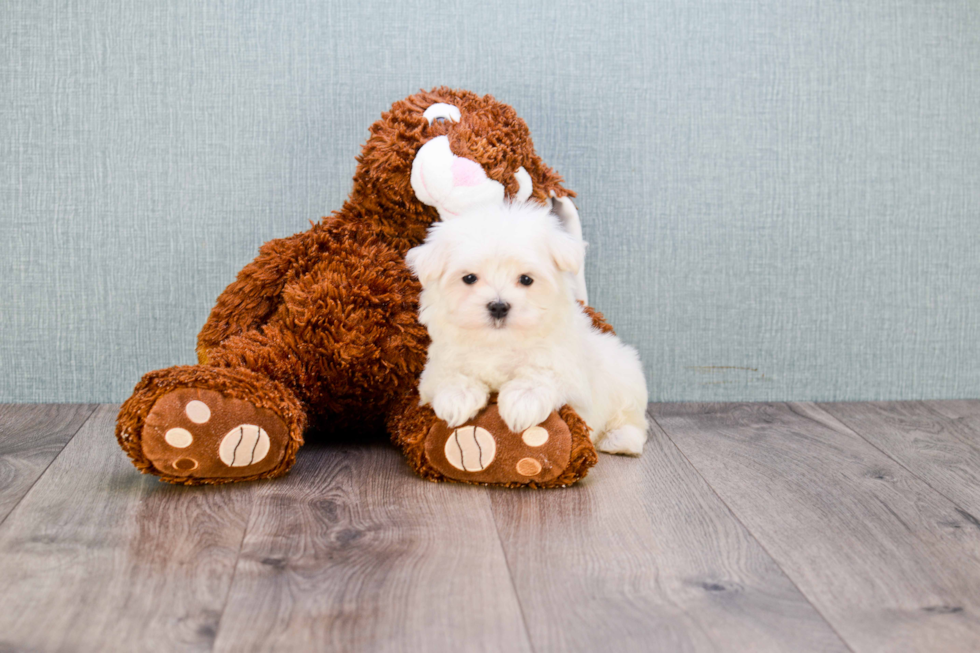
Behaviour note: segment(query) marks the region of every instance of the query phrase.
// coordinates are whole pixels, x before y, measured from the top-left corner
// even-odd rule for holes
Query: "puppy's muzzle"
[[[488,303],[487,308],[491,316],[496,322],[504,319],[508,313],[510,308],[510,304],[498,300]]]

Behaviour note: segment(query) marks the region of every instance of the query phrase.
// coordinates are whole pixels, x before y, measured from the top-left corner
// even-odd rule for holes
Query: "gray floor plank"
[[[860,403],[821,404],[820,408],[829,412],[857,433],[974,516],[980,517],[980,414],[980,409],[971,414],[967,403],[937,402],[868,402]]]
[[[847,647],[656,426],[652,424],[651,439],[643,456],[637,459],[602,455],[596,467],[581,484],[559,491],[492,491],[494,514],[536,651],[847,651]]]
[[[120,450],[112,434],[117,406],[100,406],[0,527],[0,650],[65,651],[211,651],[216,625],[224,604],[247,521],[254,486],[178,488],[139,474]]]
[[[936,412],[956,422],[960,428],[958,432],[964,434],[972,443],[976,443],[980,438],[980,399],[968,399],[964,400],[948,400],[923,402]]]
[[[971,429],[976,432],[980,432],[980,399],[962,399],[960,400],[950,400],[932,401],[924,402],[941,414],[943,414],[952,419],[961,420],[969,424]]]
[[[3,521],[95,409],[96,405],[80,404],[49,404],[45,405],[13,404],[0,404],[0,524]]]
[[[692,463],[816,607],[856,651],[976,651],[980,644],[980,530],[957,506],[813,404],[674,404],[653,406],[655,418]]]
[[[481,487],[424,482],[412,474],[401,455],[388,444],[374,446],[317,448],[307,445],[290,475],[259,492],[215,648],[219,651],[324,650],[363,651],[530,651],[527,636],[493,521],[486,490]]]

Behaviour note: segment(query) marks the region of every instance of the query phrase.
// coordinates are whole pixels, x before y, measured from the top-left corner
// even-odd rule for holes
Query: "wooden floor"
[[[937,402],[830,404],[651,404],[651,440],[642,459],[603,456],[586,481],[565,490],[519,491],[425,482],[414,476],[396,451],[385,443],[305,447],[294,470],[285,479],[221,487],[176,488],[137,473],[113,440],[116,405],[0,405],[0,651],[486,651],[490,652],[553,651],[980,651],[980,401]]]

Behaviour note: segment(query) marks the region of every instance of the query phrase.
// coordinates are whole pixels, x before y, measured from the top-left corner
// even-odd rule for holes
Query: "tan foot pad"
[[[146,418],[142,441],[143,453],[162,474],[200,478],[238,478],[256,475],[274,468],[282,461],[289,435],[287,425],[272,411],[254,406],[246,401],[228,398],[216,391],[184,387],[164,395],[155,403]]]
[[[492,403],[473,419],[455,430],[440,420],[431,428],[425,443],[425,454],[430,465],[450,479],[479,483],[498,484],[541,484],[558,477],[569,465],[571,449],[571,434],[565,422],[554,412],[542,423],[519,433],[512,432],[501,419],[496,403]]]

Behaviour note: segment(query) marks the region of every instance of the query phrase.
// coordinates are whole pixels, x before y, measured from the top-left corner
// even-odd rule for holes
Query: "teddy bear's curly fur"
[[[415,153],[428,139],[448,135],[453,154],[480,162],[489,177],[501,183],[511,197],[519,190],[515,173],[522,165],[533,179],[533,199],[544,203],[553,192],[557,197],[573,195],[534,151],[528,128],[512,108],[489,97],[442,87],[397,101],[374,125],[359,157],[351,194],[341,209],[304,232],[268,242],[220,296],[198,338],[198,365],[174,367],[146,374],[122,408],[117,421],[117,439],[139,469],[178,484],[217,483],[278,476],[290,469],[306,432],[324,435],[342,430],[349,436],[387,430],[419,475],[434,481],[446,478],[427,464],[421,447],[436,418],[429,407],[418,406],[417,385],[425,360],[429,336],[417,320],[419,285],[403,262],[406,251],[424,240],[428,226],[439,218],[436,209],[418,201],[409,180]],[[193,477],[172,473],[152,459],[141,444],[148,415],[161,396],[183,389],[208,389],[268,411],[281,419],[288,434],[283,457],[272,469],[231,477]],[[572,461],[552,485],[568,485],[582,476],[597,460],[585,424],[569,407],[559,412],[573,434]],[[461,121],[428,123],[422,112],[433,103],[449,103],[461,108]],[[593,314],[597,326],[608,328],[599,314]]]

